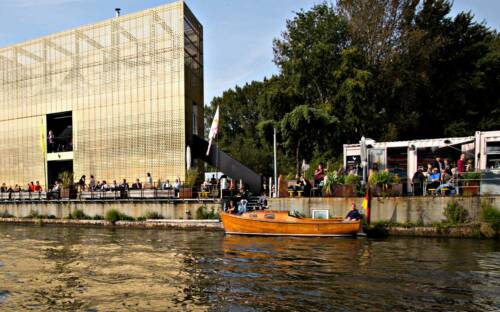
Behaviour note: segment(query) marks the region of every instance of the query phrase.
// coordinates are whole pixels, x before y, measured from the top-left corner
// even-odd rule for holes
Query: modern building
[[[81,175],[94,175],[97,180],[113,181],[143,179],[149,171],[155,179],[186,178],[186,150],[194,135],[203,135],[203,27],[182,0],[165,5],[128,15],[119,16],[100,22],[6,47],[0,49],[0,183],[25,185],[30,181],[40,181],[42,185],[52,184],[62,171],[74,172],[74,179],[78,180]]]
[[[448,158],[453,165],[459,158],[461,153],[465,153],[466,159],[470,161],[474,169],[478,171],[500,169],[500,131],[476,131],[475,136],[425,139],[389,142],[374,142],[367,146],[367,156],[368,168],[376,167],[380,170],[387,168],[393,172],[397,173],[404,178],[408,177],[408,189],[411,189],[411,178],[419,167],[426,171],[427,164],[432,163],[436,156]],[[361,152],[360,144],[344,144],[343,149],[344,167],[350,169],[359,167]]]

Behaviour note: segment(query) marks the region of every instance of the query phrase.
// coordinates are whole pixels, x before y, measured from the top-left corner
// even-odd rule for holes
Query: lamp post
[[[275,192],[275,196],[276,198],[279,191],[278,189],[277,170],[277,130],[275,126],[273,129],[273,144],[274,164],[274,178]]]

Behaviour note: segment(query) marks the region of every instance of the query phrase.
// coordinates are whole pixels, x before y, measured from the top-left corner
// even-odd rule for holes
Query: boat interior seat
[[[305,216],[297,210],[292,210],[294,211],[289,211],[288,214],[290,217],[300,218],[298,219],[303,218],[305,217]]]

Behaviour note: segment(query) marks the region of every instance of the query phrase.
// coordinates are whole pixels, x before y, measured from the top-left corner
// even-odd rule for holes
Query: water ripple
[[[68,310],[101,311],[119,310],[150,311],[264,311],[370,311],[407,310],[418,311],[441,310],[466,311],[492,311],[500,308],[500,243],[492,241],[394,238],[383,240],[309,238],[270,238],[225,236],[218,232],[190,231],[47,227],[0,225],[0,245],[2,249],[0,265],[0,308],[8,310]]]

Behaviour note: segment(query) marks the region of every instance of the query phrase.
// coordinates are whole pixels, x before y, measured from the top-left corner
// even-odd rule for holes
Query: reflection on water
[[[144,230],[0,225],[0,310],[55,310],[108,311],[116,310],[149,311],[183,310],[188,311],[333,311],[445,310],[483,311],[500,309],[500,243],[495,241],[393,238],[384,240],[315,238],[270,238],[226,236],[219,232],[163,230]]]

